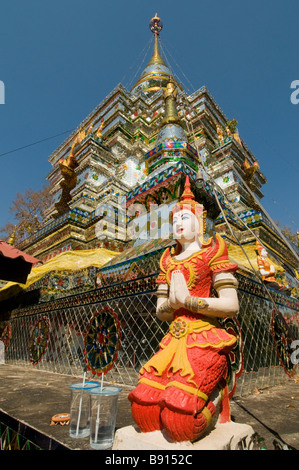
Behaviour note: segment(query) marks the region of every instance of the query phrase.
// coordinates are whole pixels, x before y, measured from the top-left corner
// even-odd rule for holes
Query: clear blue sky
[[[5,104],[0,104],[0,155],[15,149],[75,128],[119,82],[128,85],[143,60],[142,52],[152,37],[147,24],[157,11],[164,25],[161,35],[162,45],[176,71],[191,93],[205,85],[229,119],[236,117],[240,134],[256,157],[268,182],[263,188],[264,196],[262,203],[273,219],[291,227],[295,233],[299,228],[298,191],[299,164],[298,143],[299,106],[291,103],[291,82],[299,79],[298,57],[299,31],[299,0],[204,1],[198,0],[163,0],[148,2],[133,0],[124,1],[76,0],[2,0],[0,8],[0,79],[5,85]],[[0,228],[11,218],[8,208],[18,193],[30,188],[37,190],[42,187],[51,168],[47,158],[68,135],[64,135],[33,146],[1,156],[0,215]]]

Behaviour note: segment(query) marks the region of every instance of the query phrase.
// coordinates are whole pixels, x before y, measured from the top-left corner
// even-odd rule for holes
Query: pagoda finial
[[[161,64],[165,65],[165,64],[160,54],[158,41],[159,35],[163,27],[163,25],[161,19],[157,16],[157,12],[155,15],[150,21],[149,25],[150,29],[154,35],[154,52],[152,57],[148,65],[153,64]]]
[[[157,15],[157,12],[154,17],[150,20],[149,26],[151,31],[156,35],[160,35],[159,34],[163,27],[163,24],[161,20]]]
[[[156,13],[149,23],[149,27],[154,36],[154,49],[152,57],[146,66],[140,78],[134,85],[131,90],[133,93],[142,91],[144,93],[153,93],[166,88],[166,86],[173,74],[162,58],[159,49],[160,33],[163,27],[162,21],[161,20]],[[180,85],[176,84],[180,90],[182,89]]]

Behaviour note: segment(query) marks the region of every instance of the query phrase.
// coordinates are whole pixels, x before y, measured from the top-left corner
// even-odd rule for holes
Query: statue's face
[[[173,219],[173,228],[174,238],[182,242],[192,242],[196,240],[198,236],[199,230],[199,222],[195,216],[190,210],[182,209],[182,210],[174,214]]]
[[[267,257],[268,254],[265,248],[264,247],[261,251],[261,255],[264,257]]]

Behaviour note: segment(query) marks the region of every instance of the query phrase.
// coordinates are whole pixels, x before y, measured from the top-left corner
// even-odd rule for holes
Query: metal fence
[[[100,310],[111,310],[117,319],[120,333],[121,346],[112,368],[105,375],[105,381],[133,386],[137,384],[139,368],[158,350],[160,341],[168,329],[168,323],[159,321],[155,314],[156,295],[155,276],[147,277],[109,285],[89,292],[26,308],[14,313],[2,333],[2,338],[6,345],[5,360],[11,364],[20,365],[63,374],[82,376],[86,361],[85,341],[87,331],[91,321]],[[298,301],[292,301],[285,296],[276,294],[276,309],[260,284],[238,275],[240,311],[236,320],[229,319],[223,322],[226,327],[234,330],[239,339],[238,345],[230,357],[231,388],[237,383],[235,395],[243,396],[251,393],[256,389],[273,386],[296,373],[296,365],[291,359],[293,340],[298,339]],[[87,377],[93,377],[92,371],[87,371]]]

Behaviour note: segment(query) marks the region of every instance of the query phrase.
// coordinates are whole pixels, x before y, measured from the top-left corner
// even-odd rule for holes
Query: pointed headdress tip
[[[259,252],[264,248],[258,240],[256,242],[256,250]]]
[[[195,198],[194,194],[191,189],[190,180],[188,175],[187,174],[185,183],[184,190],[179,200],[173,209],[172,214],[173,215],[175,214],[174,213],[178,212],[183,209],[187,209],[191,211],[192,213],[198,217],[202,216],[201,215],[206,213],[204,209],[203,205],[196,201]]]
[[[191,189],[190,184],[189,176],[187,174],[186,178],[184,190],[182,196],[181,194],[180,203],[186,203],[190,202],[194,203],[195,201],[195,197]]]

